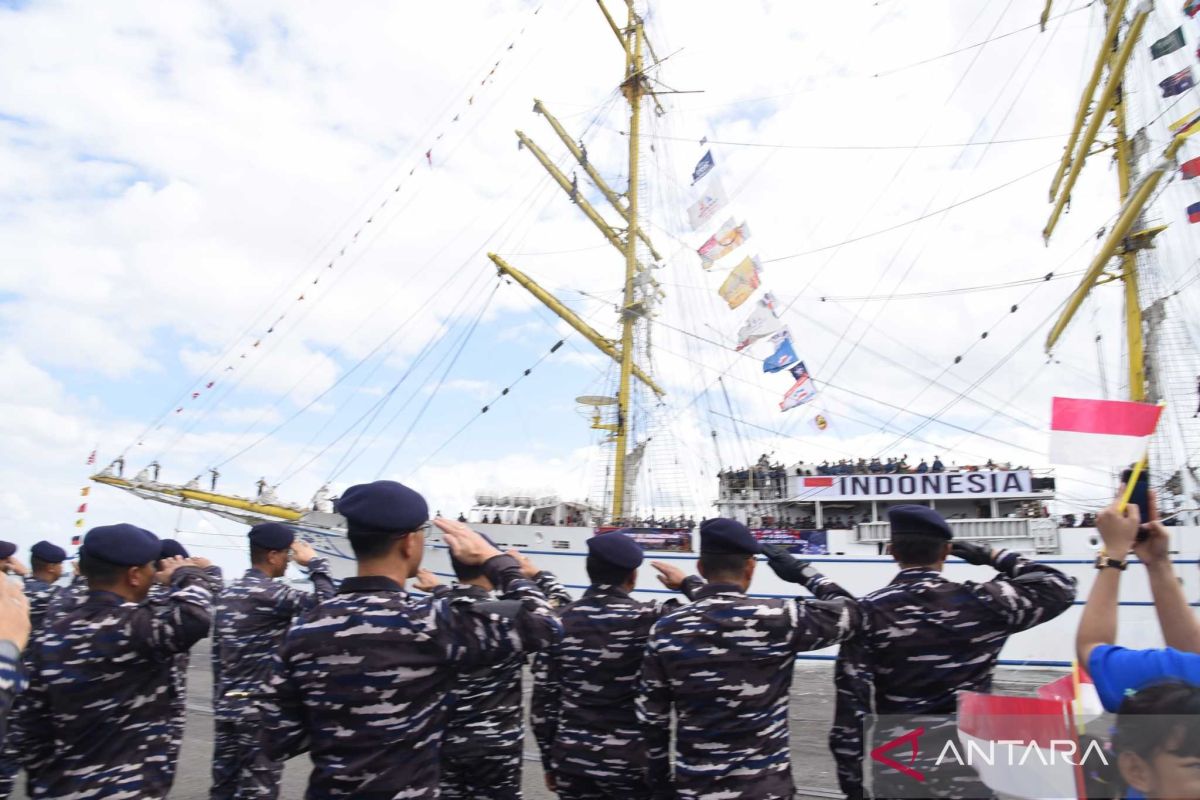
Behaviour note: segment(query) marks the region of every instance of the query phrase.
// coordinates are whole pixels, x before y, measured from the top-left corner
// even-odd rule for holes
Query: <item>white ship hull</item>
[[[1054,620],[1010,638],[1001,655],[1001,663],[1010,666],[1069,667],[1073,658],[1075,635],[1081,610],[1095,574],[1093,551],[1088,541],[1094,529],[1071,528],[1058,530],[1063,554],[1036,557],[1076,578],[1079,587],[1075,606]],[[515,547],[533,559],[539,567],[554,572],[575,596],[579,596],[589,583],[585,572],[586,540],[595,533],[592,527],[475,524],[475,528],[489,535],[501,548]],[[878,555],[874,546],[854,541],[850,531],[829,531],[831,556],[807,556],[820,570],[859,597],[890,582],[897,569],[890,557]],[[1143,648],[1163,646],[1144,570],[1134,562],[1122,580],[1119,644]],[[306,531],[319,550],[332,558],[338,577],[354,574],[354,560],[344,536],[324,530]],[[807,594],[794,585],[783,582],[763,563],[757,569],[750,594],[773,597]],[[1190,599],[1200,596],[1200,578],[1195,551],[1175,553],[1176,570]],[[446,580],[452,579],[446,548],[435,535],[427,543],[426,566]],[[995,575],[995,571],[953,560],[946,564],[946,576],[953,580],[987,580]],[[648,563],[639,572],[637,595],[649,600],[673,594],[660,585]],[[647,559],[677,563],[690,572],[694,570],[695,552],[647,552]],[[1197,528],[1177,527],[1169,529],[1176,543],[1196,541]],[[835,648],[800,655],[803,660],[830,660],[837,654]]]

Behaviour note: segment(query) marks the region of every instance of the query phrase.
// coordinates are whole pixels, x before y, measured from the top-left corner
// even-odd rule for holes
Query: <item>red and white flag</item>
[[[1120,401],[1082,399],[1055,397],[1052,405],[1050,461],[1056,464],[1111,467],[1135,462],[1143,456],[1162,412],[1162,407],[1155,404]]]
[[[1070,703],[1077,726],[1083,731],[1087,723],[1098,718],[1104,714],[1103,706],[1090,675],[1075,662],[1071,673],[1037,688],[1036,692],[1039,698],[1065,701]]]
[[[1097,750],[1080,751],[1069,704],[1056,700],[961,692],[958,707],[958,728],[959,750],[954,753],[943,753],[943,761],[948,757],[974,768],[982,782],[990,788],[1009,797],[1072,800],[1084,797],[1082,766],[1098,766],[1105,756]]]

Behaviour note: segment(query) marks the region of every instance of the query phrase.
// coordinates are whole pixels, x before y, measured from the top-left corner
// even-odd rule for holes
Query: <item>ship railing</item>
[[[1059,553],[1060,547],[1057,526],[1053,519],[1039,518],[1011,518],[989,519],[971,519],[947,520],[956,538],[960,540],[984,543],[1025,543],[1013,549],[1029,550],[1044,554]],[[855,540],[860,543],[882,543],[890,540],[890,524],[886,522],[869,522],[855,525]]]

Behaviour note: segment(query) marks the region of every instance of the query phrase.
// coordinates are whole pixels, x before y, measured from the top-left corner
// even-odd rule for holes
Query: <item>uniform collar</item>
[[[256,567],[252,567],[247,570],[244,576],[246,578],[255,578],[261,580],[273,580],[264,571]]]
[[[132,602],[113,592],[102,590],[90,590],[87,595],[86,602],[95,604],[113,606],[119,606]]]
[[[915,567],[901,570],[894,578],[892,583],[909,583],[932,580],[937,581],[945,580],[939,571],[922,567]]]
[[[745,592],[740,586],[730,583],[706,583],[695,592],[694,597],[696,599],[706,598],[717,595],[725,595],[732,594],[744,596]]]
[[[382,576],[356,576],[343,579],[338,590],[338,594],[357,593],[388,592],[404,594],[406,591],[403,585],[389,578]]]
[[[625,599],[629,598],[629,594],[622,589],[614,585],[608,584],[593,584],[585,590],[584,596],[588,597],[605,596],[612,596]]]

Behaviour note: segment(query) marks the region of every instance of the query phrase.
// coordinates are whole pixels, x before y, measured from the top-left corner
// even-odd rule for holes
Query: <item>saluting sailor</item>
[[[649,777],[655,792],[672,789],[683,800],[706,798],[775,800],[794,796],[788,736],[788,704],[796,653],[827,647],[845,640],[858,626],[858,610],[854,600],[843,597],[829,600],[754,598],[747,596],[761,547],[747,527],[734,519],[716,518],[701,523],[699,572],[708,582],[696,591],[693,602],[659,620],[652,630],[644,664],[638,710],[650,760]],[[672,707],[676,718],[674,775],[670,770],[668,756]]]
[[[501,662],[517,653],[538,650],[559,640],[562,627],[541,590],[523,575],[516,559],[503,554],[463,523],[435,519],[451,552],[466,565],[480,565],[487,580],[510,599],[457,604],[446,598],[409,596],[404,583],[417,575],[423,554],[429,509],[420,494],[394,481],[378,481],[349,488],[339,499],[336,510],[347,519],[349,541],[358,562],[357,576],[343,580],[337,594],[297,621],[283,640],[263,706],[267,752],[280,760],[308,751],[313,763],[307,798],[368,800],[434,798],[439,795],[439,752],[447,720],[447,697],[457,671]]]

